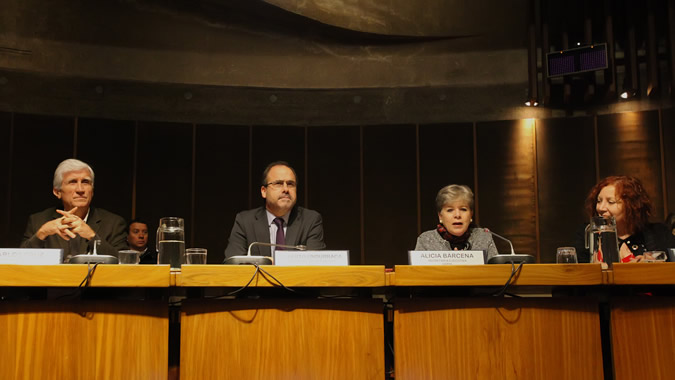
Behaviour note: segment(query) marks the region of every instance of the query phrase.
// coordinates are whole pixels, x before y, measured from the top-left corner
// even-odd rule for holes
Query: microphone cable
[[[274,286],[282,287],[284,289],[288,291],[296,294],[303,295],[301,292],[297,291],[294,289],[288,287],[268,272],[265,270],[261,268],[256,264],[255,263],[256,268],[258,268],[262,274],[263,277]],[[276,284],[271,281],[270,282],[270,278],[274,280]]]
[[[85,289],[90,287],[90,284],[96,268],[100,263],[99,261],[93,265],[88,264],[88,268],[87,273],[84,278],[73,292],[61,295],[55,298],[60,299],[70,297],[74,297],[81,293]]]
[[[356,298],[356,296],[351,296],[337,295],[333,296],[323,295],[315,295],[303,292],[289,287],[283,284],[281,281],[257,264],[250,264],[255,267],[255,271],[247,283],[241,287],[225,294],[215,296],[203,297],[206,299],[221,299],[235,295],[248,288],[255,278],[260,275],[268,281],[273,287],[282,288],[287,291],[301,296],[310,297],[314,297],[320,299],[347,299]],[[180,304],[183,300],[179,300],[171,304],[176,305]]]
[[[258,265],[254,264],[255,268],[255,270],[253,274],[247,283],[243,286],[228,293],[216,296],[204,297],[206,299],[221,299],[223,298],[232,296],[248,288],[253,281],[259,273],[261,269]],[[182,300],[180,300],[173,303],[175,305],[177,305],[181,304]]]
[[[96,268],[100,263],[101,262],[97,262],[92,267],[90,263],[88,266],[88,270],[87,274],[83,280],[79,285],[78,288],[86,288],[90,286],[90,283]]]
[[[284,289],[292,293],[302,296],[309,297],[313,297],[319,299],[349,299],[358,298],[358,296],[350,295],[344,296],[346,295],[316,295],[310,294],[300,291],[296,289],[290,288],[285,285],[279,280],[265,270],[261,268],[259,268],[262,275],[265,278],[273,285]],[[270,282],[270,278],[274,280],[277,283]],[[259,265],[253,264],[257,267]]]
[[[500,297],[504,295],[511,284],[515,275],[520,271],[524,263],[525,262],[520,262],[517,268],[515,266],[513,262],[511,262],[512,268],[511,273],[508,279],[503,287],[492,296],[499,297]]]

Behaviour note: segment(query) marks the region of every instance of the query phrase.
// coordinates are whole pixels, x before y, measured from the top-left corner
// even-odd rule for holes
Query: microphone
[[[488,260],[488,264],[505,264],[510,263],[514,264],[525,263],[535,263],[535,259],[534,256],[527,254],[516,254],[512,243],[510,240],[498,234],[491,231],[487,228],[484,228],[484,231],[487,232],[500,239],[507,242],[509,245],[511,250],[511,254],[499,254],[496,256],[494,256]]]
[[[254,246],[263,246],[284,248],[300,250],[305,250],[308,248],[304,245],[287,245],[277,244],[262,242],[252,242],[248,247],[247,251],[247,255],[242,255],[234,256],[227,258],[223,261],[223,264],[230,265],[273,265],[273,261],[272,257],[268,256],[263,256],[251,255],[251,248]]]
[[[94,240],[93,251],[86,254],[81,254],[72,256],[68,262],[74,264],[94,264],[98,263],[107,264],[118,264],[118,258],[114,256],[110,255],[99,255],[97,252],[97,247],[100,246],[101,242],[100,240]]]

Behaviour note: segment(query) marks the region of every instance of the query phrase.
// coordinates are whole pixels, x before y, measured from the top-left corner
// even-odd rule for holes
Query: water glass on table
[[[160,219],[157,231],[157,240],[158,264],[170,264],[170,268],[175,270],[180,268],[185,258],[184,219],[177,217],[165,217]]]
[[[186,250],[186,264],[207,264],[207,249],[203,248],[190,248]]]
[[[138,251],[134,250],[122,250],[118,251],[118,260],[119,264],[139,264],[140,260],[140,255],[142,254]]]
[[[577,263],[577,256],[576,251],[574,247],[557,247],[556,263],[565,263],[563,264]]]

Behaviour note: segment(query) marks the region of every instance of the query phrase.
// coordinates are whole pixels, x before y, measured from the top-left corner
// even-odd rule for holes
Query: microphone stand
[[[253,242],[248,246],[247,255],[242,255],[234,256],[227,258],[223,261],[223,264],[230,265],[273,265],[273,258],[269,256],[265,256],[251,255],[251,248],[254,246],[263,246],[284,248],[300,250],[305,250],[308,248],[304,245],[294,245],[296,246],[288,245],[276,244],[261,242]]]
[[[97,250],[97,246],[100,245],[100,240],[95,240],[94,245],[93,252],[85,254],[81,254],[75,255],[70,258],[69,263],[74,264],[94,264],[98,263],[105,264],[118,264],[118,258],[114,256],[110,255],[98,255]]]
[[[511,241],[500,235],[489,230],[490,229],[485,228],[484,230],[489,233],[498,238],[505,241],[509,244],[511,250],[511,254],[499,254],[496,256],[494,256],[488,260],[488,264],[503,264],[536,263],[534,256],[527,254],[516,254],[513,246]]]

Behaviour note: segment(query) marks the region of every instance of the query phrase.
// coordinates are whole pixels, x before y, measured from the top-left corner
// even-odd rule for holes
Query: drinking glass
[[[565,264],[573,263],[577,263],[577,256],[576,251],[574,247],[557,247],[556,263],[567,263]]]
[[[207,264],[207,249],[201,248],[190,248],[186,250],[186,256],[187,264]]]
[[[135,250],[122,250],[118,251],[118,260],[119,264],[139,264],[140,258],[140,252]]]

